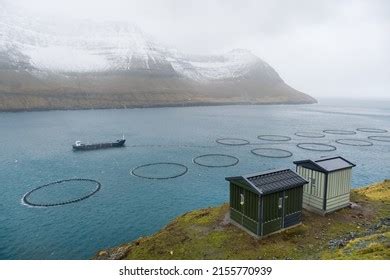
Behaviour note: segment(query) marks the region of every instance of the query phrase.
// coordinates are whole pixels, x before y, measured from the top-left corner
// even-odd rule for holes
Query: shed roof
[[[344,158],[340,156],[336,156],[338,157],[332,157],[322,158],[317,160],[313,160],[307,159],[309,160],[294,161],[294,164],[299,165],[305,165],[309,167],[309,168],[312,167],[312,169],[318,169],[323,172],[327,173],[340,170],[355,167],[353,166],[357,166]]]
[[[226,180],[231,182],[238,181],[244,181],[251,187],[255,189],[258,193],[263,195],[293,188],[301,186],[309,182],[303,178],[299,175],[290,169],[281,169],[279,170],[269,170],[264,172],[246,175],[233,177],[227,177]]]

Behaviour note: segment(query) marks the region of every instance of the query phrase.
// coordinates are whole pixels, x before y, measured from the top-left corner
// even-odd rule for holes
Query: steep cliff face
[[[48,109],[65,108],[100,108],[208,104],[253,103],[314,103],[314,99],[288,86],[271,66],[247,50],[237,49],[222,55],[206,56],[187,55],[157,43],[137,27],[126,23],[114,22],[101,23],[86,21],[72,23],[46,22],[31,17],[19,16],[0,8],[0,110]]]

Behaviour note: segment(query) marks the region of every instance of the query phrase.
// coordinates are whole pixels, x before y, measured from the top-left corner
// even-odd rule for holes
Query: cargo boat
[[[114,142],[97,143],[91,144],[85,144],[80,141],[76,141],[74,145],[72,145],[74,151],[93,150],[110,148],[119,147],[123,147],[125,143],[126,140],[123,138],[124,139],[117,140]]]

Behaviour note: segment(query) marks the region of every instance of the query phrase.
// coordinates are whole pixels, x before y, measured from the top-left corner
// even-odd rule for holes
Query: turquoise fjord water
[[[390,130],[390,102],[350,102],[331,101],[314,105],[284,106],[236,106],[107,110],[91,110],[7,113],[0,113],[0,180],[1,184],[0,211],[0,259],[84,259],[92,257],[98,250],[154,233],[176,216],[193,209],[218,205],[228,200],[228,185],[223,178],[229,176],[256,172],[272,168],[293,167],[292,160],[335,155],[341,155],[357,164],[353,177],[353,187],[361,186],[390,176],[390,142],[372,141],[372,146],[349,146],[336,143],[337,138],[364,139],[372,135],[390,136],[390,133],[370,133],[356,131],[360,127],[378,128]],[[46,208],[29,207],[21,203],[22,196],[35,187],[59,180],[72,178],[89,178],[99,181],[103,187],[95,195],[78,203]],[[92,182],[69,182],[47,187],[31,194],[30,199],[37,203],[53,203],[75,199],[87,195],[96,187]],[[184,165],[189,169],[183,176],[167,180],[151,180],[131,175],[131,171],[137,166],[156,162],[172,162]],[[73,153],[71,146],[75,140],[94,142],[118,139],[123,133],[127,136],[126,148]],[[239,159],[239,163],[225,168],[210,168],[193,163],[193,158],[205,154],[227,154]],[[150,176],[172,176],[185,170],[182,166],[161,165],[136,169],[137,175]],[[265,147],[285,149],[294,154],[291,158],[265,158],[251,153],[252,149]],[[356,130],[355,135],[341,135],[327,134],[322,138],[306,138],[295,136],[296,132],[321,132],[326,129]],[[336,151],[324,152],[302,150],[295,146],[300,142],[320,142],[338,147]],[[205,165],[228,165],[236,163],[234,158],[216,157],[198,157],[199,162]],[[250,145],[228,146],[215,143],[216,139],[226,137],[242,138],[250,141]],[[275,142],[258,139],[258,135],[282,134],[291,137],[291,141]],[[257,150],[257,152],[273,155],[270,151]],[[277,155],[285,156],[289,154],[276,151]]]

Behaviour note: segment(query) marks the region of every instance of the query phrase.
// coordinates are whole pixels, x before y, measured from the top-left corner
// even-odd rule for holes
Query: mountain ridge
[[[27,19],[10,14],[2,9],[0,16],[0,111],[25,110],[140,107],[232,104],[245,104],[316,103],[315,99],[288,86],[271,66],[249,51],[241,49],[236,49],[222,55],[189,55],[156,43],[152,38],[133,25],[119,22],[103,23],[88,21],[75,22],[68,26],[55,22],[47,22],[32,18]]]

